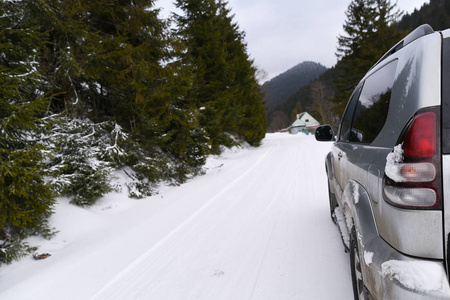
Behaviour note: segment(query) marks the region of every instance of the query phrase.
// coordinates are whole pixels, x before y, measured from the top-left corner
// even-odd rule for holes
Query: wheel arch
[[[366,251],[366,245],[370,247],[371,242],[378,238],[378,232],[374,217],[372,205],[369,195],[363,186],[359,183],[357,181],[351,180],[344,189],[343,196],[343,202],[345,207],[346,221],[350,244],[351,248],[352,239],[357,244],[359,259],[360,261],[364,261],[366,257],[366,252],[371,253]],[[376,292],[375,283],[372,272],[366,263],[361,263],[361,270],[364,280],[364,292],[369,294],[375,291]],[[353,282],[354,294],[356,287],[355,282]],[[351,255],[350,260],[354,259]],[[352,274],[352,282],[353,280],[353,272]]]
[[[350,236],[352,227],[354,225],[358,238],[363,245],[378,236],[378,232],[375,221],[371,201],[369,195],[363,186],[356,181],[350,180],[344,190],[342,198],[344,205],[343,212],[347,222],[347,231]]]
[[[326,157],[325,160],[325,167],[328,179],[329,182],[333,182],[334,174],[333,166],[332,161],[332,154],[333,153],[329,152]],[[334,189],[332,192],[334,193]]]

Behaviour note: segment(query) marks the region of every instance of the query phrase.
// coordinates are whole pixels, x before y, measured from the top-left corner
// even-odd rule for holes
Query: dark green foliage
[[[1,118],[0,149],[0,255],[0,263],[8,263],[15,257],[24,255],[30,248],[26,246],[20,247],[20,241],[29,235],[40,235],[47,237],[51,235],[51,231],[48,225],[47,219],[51,215],[54,202],[53,193],[49,185],[43,180],[47,172],[42,163],[43,157],[42,147],[35,142],[28,140],[35,125],[30,117],[34,112],[27,110],[35,103],[32,103],[18,107],[10,107],[11,115]]]
[[[59,195],[68,197],[72,203],[81,206],[91,206],[100,198],[117,187],[111,185],[114,177],[114,170],[124,168],[132,181],[128,186],[130,197],[141,198],[152,194],[152,189],[156,183],[163,179],[169,180],[171,174],[167,174],[169,159],[160,151],[155,150],[151,152],[151,156],[147,156],[141,145],[133,141],[120,125],[112,121],[96,123],[86,119],[73,119],[66,117],[55,117],[50,131],[51,135],[46,138],[53,142],[48,146],[53,154],[47,162],[47,167],[52,173],[52,185]]]
[[[98,199],[108,192],[112,190],[110,183],[110,172],[106,169],[102,167],[98,168],[87,164],[80,157],[80,161],[72,161],[71,166],[77,168],[76,172],[72,174],[70,181],[70,185],[64,190],[64,194],[68,196],[71,200],[70,202],[79,206],[89,206],[95,203],[97,199]]]
[[[51,88],[55,94],[51,107],[53,112],[68,111],[73,115],[88,116],[92,118],[102,120],[107,116],[112,116],[125,128],[137,129],[143,121],[138,117],[147,117],[139,113],[142,103],[153,103],[159,96],[160,87],[165,81],[166,73],[161,65],[161,61],[166,56],[164,48],[167,43],[163,36],[165,28],[164,22],[157,18],[158,11],[152,8],[153,4],[152,0],[130,1],[70,1],[43,0],[36,1],[34,9],[39,12],[34,20],[47,36],[47,46],[43,49],[42,64]]]
[[[429,3],[424,3],[420,10],[416,10],[410,14],[406,14],[398,24],[398,29],[402,31],[406,31],[414,29],[423,24],[427,24],[431,25],[434,30],[442,30],[450,28],[450,1],[446,0],[431,0],[427,2]]]
[[[341,115],[353,90],[364,75],[377,60],[388,50],[406,34],[396,30],[396,26],[401,14],[396,7],[396,4],[392,4],[390,0],[352,0],[346,12],[347,19],[344,25],[345,35],[340,35],[338,38],[337,56],[339,61],[336,67],[339,72],[338,78],[335,83],[336,89],[336,93],[333,102],[335,105],[335,114]]]
[[[52,184],[59,193],[70,198],[72,203],[82,206],[91,205],[99,198],[112,189],[110,182],[112,174],[113,167],[121,167],[127,158],[127,154],[122,150],[120,146],[127,137],[122,131],[120,127],[112,122],[105,122],[97,124],[84,120],[61,118],[51,129],[52,135],[46,138],[52,141],[50,148],[54,154],[48,164],[49,169],[54,172]]]
[[[22,7],[15,2],[3,0],[0,4],[0,22],[2,29],[0,33],[0,100],[0,263],[7,263],[26,254],[34,249],[26,244],[22,243],[23,239],[31,235],[51,236],[52,232],[47,219],[51,215],[54,202],[54,195],[50,186],[44,179],[48,171],[43,167],[43,161],[46,153],[43,148],[40,137],[40,129],[44,122],[39,116],[49,103],[38,89],[40,77],[36,69],[38,51],[42,45],[40,41],[40,35],[34,28],[25,26],[21,28],[25,21]]]
[[[212,153],[220,153],[220,146],[231,146],[236,142],[229,136],[231,135],[255,145],[257,145],[264,136],[266,123],[262,98],[255,76],[256,71],[246,51],[243,33],[239,31],[238,25],[233,22],[226,2],[211,0],[177,0],[176,5],[184,12],[183,16],[174,16],[178,26],[178,35],[186,49],[179,53],[181,63],[190,68],[190,87],[187,92],[187,101],[200,111],[199,124],[205,130],[209,145]]]
[[[21,238],[11,235],[13,234],[8,234],[4,239],[0,239],[0,264],[8,264],[15,260],[18,260],[24,257],[37,250],[37,247],[32,247],[27,243],[23,242]]]

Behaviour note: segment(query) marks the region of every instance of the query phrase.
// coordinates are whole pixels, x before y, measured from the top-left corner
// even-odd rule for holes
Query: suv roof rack
[[[377,65],[388,57],[400,50],[402,48],[419,38],[429,34],[434,33],[434,31],[432,27],[428,24],[425,24],[421,25],[411,32],[393,47],[380,58],[374,65],[370,70],[374,68]]]

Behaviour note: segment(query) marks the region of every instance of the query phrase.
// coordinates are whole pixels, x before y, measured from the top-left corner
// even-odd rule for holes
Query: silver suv
[[[436,33],[429,25],[422,25],[397,44],[374,65],[356,87],[347,105],[336,136],[329,125],[318,127],[315,138],[320,141],[334,141],[331,151],[326,158],[326,169],[328,178],[330,209],[333,221],[339,225],[345,248],[350,251],[351,269],[355,299],[450,299],[450,289],[448,277],[450,266],[450,46],[450,29]]]

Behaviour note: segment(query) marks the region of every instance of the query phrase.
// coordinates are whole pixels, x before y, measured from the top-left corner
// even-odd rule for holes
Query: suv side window
[[[358,87],[354,92],[350,99],[341,121],[339,132],[339,141],[343,142],[347,142],[350,140],[351,136],[350,131],[351,133],[351,124],[353,117],[356,105],[357,102],[361,91],[361,87]]]
[[[395,60],[380,69],[365,80],[364,86],[361,92],[354,116],[352,127],[352,137],[349,142],[365,143],[369,144],[373,142],[382,129],[386,121],[388,113],[392,89],[395,79],[395,73],[397,66],[397,60]]]

